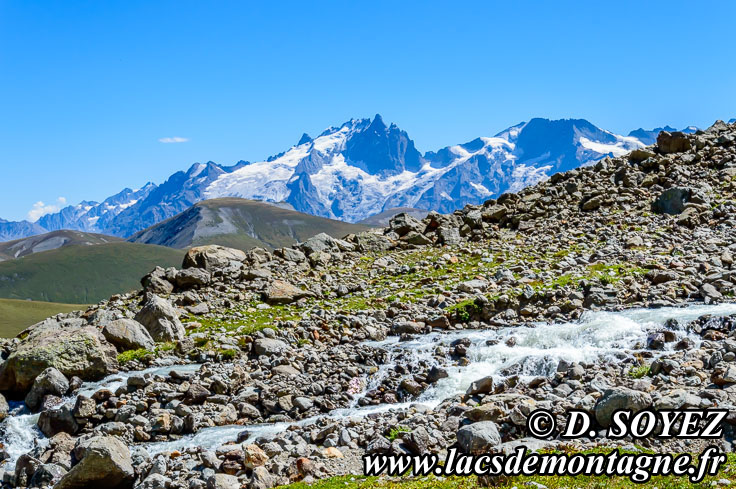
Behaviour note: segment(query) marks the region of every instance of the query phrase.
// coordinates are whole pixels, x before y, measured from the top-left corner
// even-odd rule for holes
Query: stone
[[[29,487],[39,487],[54,486],[68,472],[62,467],[52,463],[46,463],[38,467],[31,478]]]
[[[51,437],[61,432],[72,434],[76,433],[79,429],[79,425],[73,415],[71,408],[67,405],[63,405],[57,409],[48,409],[41,412],[38,419],[37,424],[42,433],[47,437]]]
[[[361,232],[356,235],[355,240],[359,250],[364,252],[369,251],[386,251],[390,249],[394,246],[394,242],[390,239],[382,235],[371,232]]]
[[[489,452],[495,447],[501,444],[501,437],[498,431],[496,423],[489,421],[481,421],[461,427],[457,433],[457,441],[462,451],[468,454],[477,454]]]
[[[265,302],[272,304],[288,304],[296,301],[302,298],[314,296],[314,293],[310,291],[305,291],[283,280],[273,280],[268,286],[263,294]]]
[[[227,474],[215,474],[208,478],[207,479],[207,489],[240,489],[241,485],[237,477]]]
[[[680,131],[676,131],[671,133],[667,131],[662,131],[658,134],[657,141],[657,146],[660,153],[665,154],[686,152],[691,149],[691,144],[686,134]]]
[[[254,341],[253,348],[254,353],[258,356],[262,355],[269,356],[277,355],[286,351],[289,347],[285,342],[277,339],[265,338],[259,338]]]
[[[270,489],[275,486],[274,479],[270,474],[265,467],[256,467],[253,471],[251,478],[248,485],[249,489]]]
[[[254,444],[250,444],[243,447],[244,456],[244,460],[243,465],[248,469],[252,470],[256,467],[264,466],[268,462],[269,458],[265,452],[261,448]]]
[[[83,489],[93,487],[98,487],[108,489],[128,489],[134,487],[135,473],[131,460],[130,452],[127,446],[117,438],[110,436],[97,436],[77,443],[74,453],[79,461],[68,473],[64,475],[54,489]]]
[[[156,294],[167,295],[173,292],[174,286],[167,278],[166,270],[157,266],[153,271],[146,275],[141,280],[141,284],[144,290]]]
[[[121,351],[140,349],[153,349],[154,345],[154,340],[144,326],[137,321],[127,318],[123,318],[111,322],[105,325],[102,331],[104,337]]]
[[[28,408],[34,411],[39,408],[45,395],[51,395],[63,397],[69,389],[69,383],[66,377],[54,367],[49,367],[42,372],[35,380],[31,389],[25,398],[25,402]]]
[[[208,245],[191,248],[186,254],[182,266],[184,269],[193,268],[201,268],[207,270],[211,270],[228,266],[232,262],[244,262],[247,257],[243,251],[218,245]]]
[[[161,342],[165,342],[181,340],[185,335],[185,330],[179,319],[179,315],[174,306],[168,301],[154,294],[149,294],[146,298],[143,306],[134,319],[142,324],[147,330],[154,341]]]
[[[424,228],[422,222],[407,213],[402,212],[392,217],[389,221],[389,228],[393,231],[397,233],[400,237],[409,234],[410,232],[414,232],[418,234],[421,234]]]
[[[10,391],[24,395],[31,387],[36,377],[49,367],[53,367],[67,377],[77,376],[85,380],[99,380],[117,369],[117,351],[101,334],[95,327],[77,324],[67,325],[52,318],[31,327],[28,334],[10,354],[0,368],[0,391]]]
[[[494,384],[492,376],[488,376],[472,382],[466,392],[466,395],[484,394],[492,392]]]
[[[210,272],[202,268],[188,268],[183,270],[178,271],[175,277],[175,282],[178,289],[185,290],[197,287],[201,287],[209,284],[211,280],[211,276]]]
[[[0,421],[4,420],[8,415],[10,410],[8,402],[2,394],[0,394]]]
[[[689,201],[692,189],[680,187],[673,187],[662,192],[655,200],[652,204],[652,211],[657,213],[674,215],[681,214],[685,209],[685,204]]]
[[[648,393],[637,391],[624,387],[615,387],[605,391],[596,404],[595,409],[595,413],[596,419],[600,425],[606,428],[610,425],[614,412],[623,409],[631,410],[637,412],[647,408],[652,405],[652,398]]]

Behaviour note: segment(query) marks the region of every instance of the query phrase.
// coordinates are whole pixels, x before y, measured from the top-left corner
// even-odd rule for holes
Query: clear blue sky
[[[554,118],[580,117],[621,134],[638,127],[708,125],[718,118],[736,117],[736,60],[732,49],[736,2],[649,1],[615,2],[463,2],[336,2],[117,1],[0,1],[0,218],[23,219],[38,200],[53,205],[60,196],[70,203],[102,199],[122,189],[160,181],[197,160],[231,164],[241,159],[256,160],[289,148],[305,131],[313,135],[353,117],[371,117],[378,112],[407,131],[422,152],[492,134],[534,116]],[[160,138],[188,138],[182,143],[161,143]]]

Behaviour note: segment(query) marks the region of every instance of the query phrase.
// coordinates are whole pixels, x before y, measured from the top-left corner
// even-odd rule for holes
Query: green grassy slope
[[[157,246],[120,242],[89,246],[71,246],[34,254],[18,259],[0,262],[0,298],[21,299],[77,304],[93,303],[115,294],[129,291],[140,287],[139,279],[157,265],[164,267],[180,266],[184,255],[184,251]]]
[[[83,245],[95,245],[113,242],[117,242],[124,241],[120,238],[99,234],[70,230],[60,230],[16,240],[4,242],[0,242],[0,261],[17,258],[39,252],[48,251],[66,246]]]
[[[25,328],[46,318],[64,312],[68,312],[76,310],[85,309],[87,305],[53,303],[49,302],[29,301],[6,299],[0,299],[0,337],[14,337]]]
[[[236,198],[219,198],[200,202],[180,214],[136,234],[130,240],[134,242],[141,242],[181,248],[207,244],[216,244],[246,250],[256,247],[263,247],[273,249],[291,245],[323,232],[335,237],[342,237],[348,234],[366,230],[369,227],[314,216],[256,201]]]

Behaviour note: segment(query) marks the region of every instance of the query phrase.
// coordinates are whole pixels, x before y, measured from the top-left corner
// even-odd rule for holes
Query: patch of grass
[[[629,376],[635,379],[639,379],[644,377],[648,375],[650,371],[650,366],[646,364],[642,364],[642,365],[631,367],[628,372]]]
[[[67,304],[35,301],[16,300],[8,299],[0,299],[0,337],[14,337],[27,327],[54,315],[67,312],[86,309],[86,305]]]
[[[408,427],[402,426],[398,426],[396,427],[395,427],[390,430],[387,438],[391,441],[393,441],[402,433],[407,433],[411,431]]]
[[[218,352],[222,360],[229,361],[233,360],[237,355],[237,350],[233,349],[219,349]]]
[[[146,349],[138,349],[136,350],[129,350],[118,354],[117,359],[118,363],[123,364],[135,360],[141,360],[148,355],[154,355],[154,352],[150,351]]]
[[[480,305],[476,303],[475,299],[467,299],[447,308],[447,312],[454,316],[455,319],[463,323],[467,323],[472,319],[473,315],[480,313],[482,309]]]

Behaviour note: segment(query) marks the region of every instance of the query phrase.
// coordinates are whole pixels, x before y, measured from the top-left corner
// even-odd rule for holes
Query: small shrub
[[[124,364],[133,360],[141,360],[146,356],[152,354],[149,350],[143,349],[139,349],[135,350],[129,350],[118,354],[117,359],[120,364]]]
[[[401,433],[406,433],[411,431],[408,427],[402,426],[398,426],[396,427],[391,429],[389,433],[388,438],[390,441],[394,441],[400,434]]]
[[[633,378],[638,379],[642,378],[648,375],[650,370],[650,366],[643,363],[642,365],[631,367],[628,372],[629,376]]]

